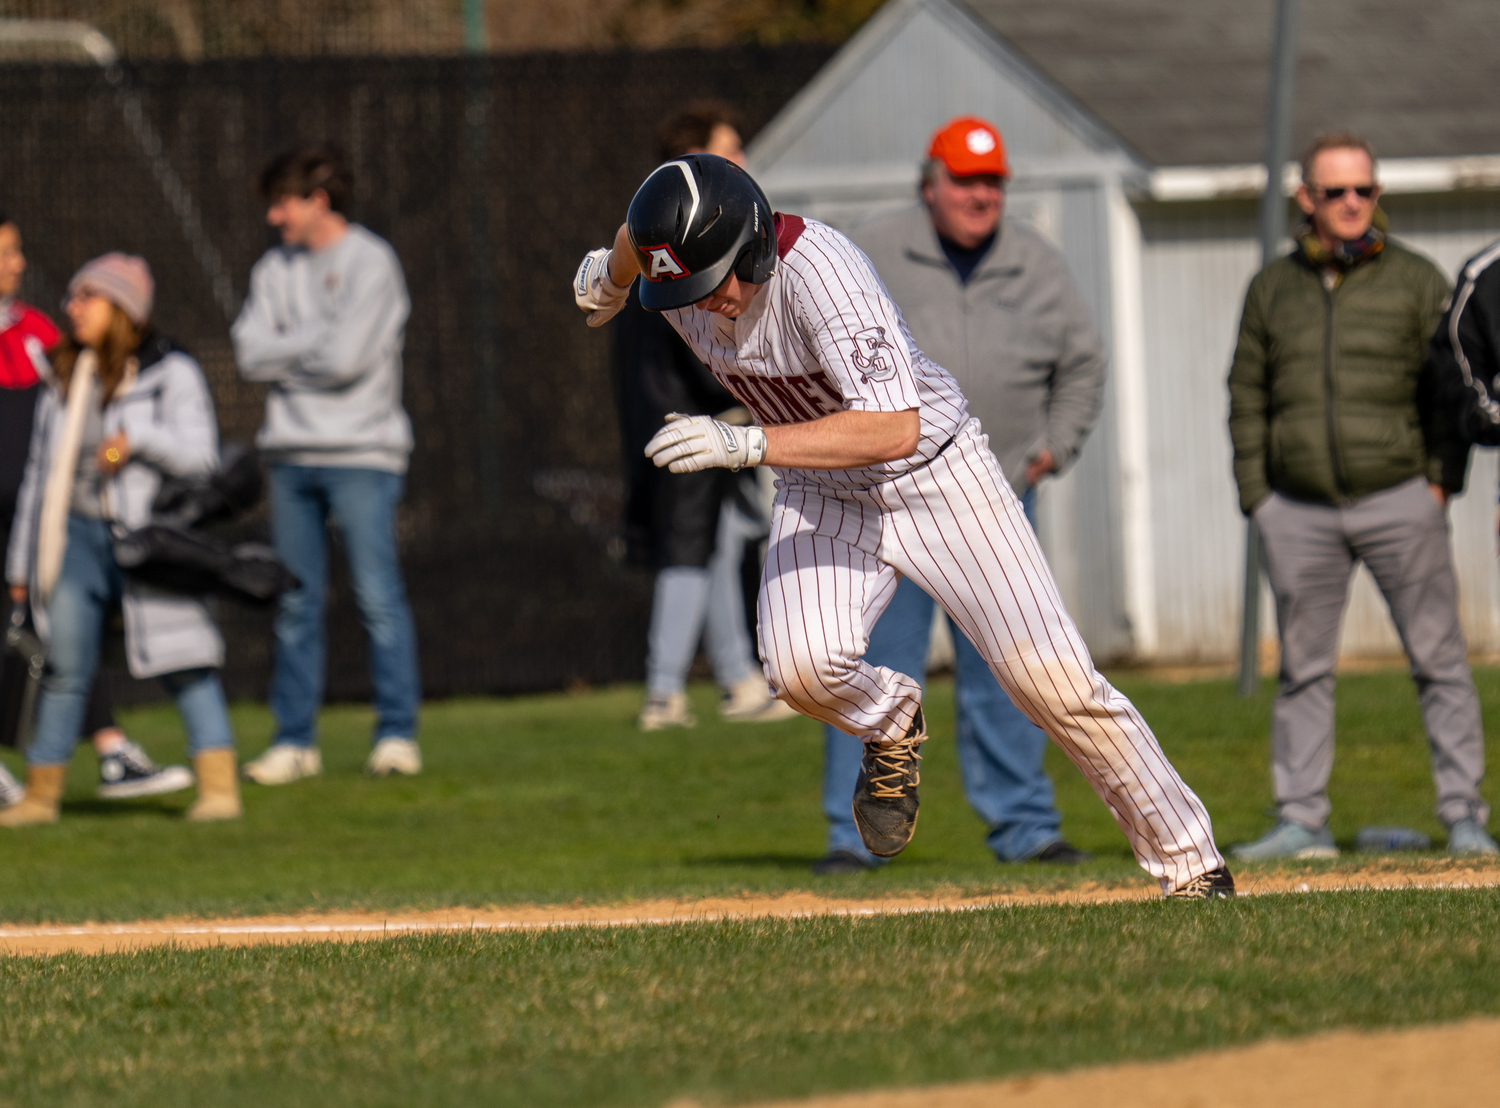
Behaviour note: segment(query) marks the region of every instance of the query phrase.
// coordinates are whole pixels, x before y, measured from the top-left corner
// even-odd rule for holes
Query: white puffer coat
[[[197,361],[154,334],[143,343],[135,379],[124,382],[103,410],[103,434],[108,437],[123,430],[130,447],[129,461],[103,487],[105,514],[119,531],[135,530],[149,522],[152,504],[164,475],[193,476],[212,473],[218,465],[218,431],[212,398]],[[138,583],[126,576],[123,605],[127,660],[132,677],[145,678],[183,670],[224,665],[224,642],[203,600]],[[37,602],[36,577],[38,525],[47,476],[62,435],[67,400],[53,379],[40,392],[26,471],[19,494],[6,565],[7,581],[29,586],[37,629],[45,640],[50,632],[45,607]]]

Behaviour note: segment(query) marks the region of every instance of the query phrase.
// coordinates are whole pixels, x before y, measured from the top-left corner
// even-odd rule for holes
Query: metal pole
[[[1293,95],[1298,33],[1298,0],[1278,0],[1267,110],[1267,133],[1265,153],[1266,184],[1261,203],[1259,224],[1263,266],[1275,258],[1286,235],[1286,202],[1282,185],[1283,170],[1290,154]],[[1254,696],[1259,686],[1260,592],[1262,554],[1260,536],[1253,520],[1247,520],[1240,653],[1239,692],[1242,697]]]
[[[491,229],[487,167],[489,143],[489,97],[483,0],[463,0],[466,60],[465,114],[469,239],[473,279],[473,335],[478,412],[481,429],[479,459],[481,504],[488,514],[497,514],[501,504],[502,464],[499,435],[494,433],[499,421],[498,288]]]
[[[484,0],[463,0],[463,14],[465,49],[466,53],[476,54],[485,52],[486,48],[484,16]]]

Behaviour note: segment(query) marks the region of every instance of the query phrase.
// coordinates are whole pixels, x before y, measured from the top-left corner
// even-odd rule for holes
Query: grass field
[[[1213,905],[1146,902],[881,918],[703,923],[651,928],[430,936],[358,944],[0,960],[0,1103],[23,1105],[468,1105],[654,1105],[686,1097],[706,1104],[1041,1071],[1349,1027],[1391,1026],[1500,1013],[1500,891],[1448,890],[1277,896]],[[247,817],[239,824],[195,826],[179,820],[190,796],[112,805],[93,800],[93,754],[79,754],[61,824],[6,834],[0,919],[11,922],[328,909],[585,902],[804,888],[836,896],[944,889],[968,892],[1143,880],[1118,830],[1072,766],[1052,761],[1067,835],[1098,858],[1080,869],[995,864],[961,795],[951,739],[951,685],[931,688],[921,824],[914,846],[881,872],[820,881],[807,868],[824,850],[818,795],[821,735],[808,721],[640,735],[633,726],[638,690],[432,704],[423,718],[428,771],[417,780],[371,781],[359,776],[370,718],[364,710],[335,707],[324,715],[325,777],[278,789],[246,788]],[[1227,681],[1175,685],[1120,677],[1212,814],[1222,844],[1250,837],[1266,827],[1268,694],[1241,702]],[[1333,830],[1346,846],[1363,823],[1409,823],[1441,840],[1414,697],[1405,676],[1383,672],[1342,679]],[[182,737],[170,708],[127,713],[127,729],[162,759],[178,755]],[[269,724],[262,708],[234,709],[244,757],[260,749]],[[1500,672],[1475,675],[1488,710],[1500,706]],[[712,690],[694,690],[700,719],[713,720]],[[1360,865],[1353,854],[1337,863],[1292,863],[1308,872]]]
[[[925,748],[922,819],[915,842],[897,862],[876,873],[815,882],[807,868],[824,850],[819,804],[821,729],[803,718],[772,725],[723,725],[714,720],[711,689],[695,689],[699,728],[642,735],[633,726],[638,690],[431,704],[425,712],[423,738],[428,770],[417,779],[369,781],[358,774],[367,746],[369,715],[363,708],[333,708],[323,718],[326,776],[280,788],[246,787],[247,817],[235,825],[187,825],[178,818],[192,794],[121,804],[95,801],[95,757],[84,747],[75,761],[61,824],[6,834],[7,878],[0,892],[0,918],[9,921],[115,920],[176,914],[225,914],[356,907],[382,908],[612,900],[627,897],[812,887],[845,894],[951,886],[968,891],[1140,877],[1122,835],[1074,767],[1050,751],[1067,836],[1098,858],[1077,872],[1042,866],[999,866],[984,848],[982,826],[962,799],[951,733],[952,685],[936,681],[927,700],[933,740]],[[1153,724],[1167,752],[1210,807],[1221,844],[1251,838],[1268,826],[1268,695],[1242,702],[1228,681],[1173,685],[1124,677],[1120,681]],[[1333,783],[1333,831],[1347,846],[1363,823],[1400,823],[1424,829],[1441,845],[1423,737],[1409,680],[1398,673],[1351,675],[1340,681],[1339,751]],[[170,706],[126,713],[127,729],[158,758],[181,758],[181,731]],[[270,728],[264,708],[238,705],[233,713],[244,757],[258,752]],[[1500,671],[1476,674],[1491,719],[1500,708]]]
[[[842,1089],[911,1085],[1166,1056],[1204,1048],[1345,1027],[1407,1025],[1500,1011],[1500,891],[1285,895],[1211,905],[1166,902],[989,910],[951,915],[679,925],[667,927],[410,938],[369,944],[6,960],[0,963],[0,1099],[15,1105],[660,1105],[684,1097],[709,1105]]]

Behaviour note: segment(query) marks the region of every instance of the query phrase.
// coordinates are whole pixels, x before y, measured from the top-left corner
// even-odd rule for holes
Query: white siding
[[[1237,654],[1244,529],[1231,472],[1225,383],[1245,287],[1260,264],[1253,203],[1144,205],[1140,209],[1144,240],[1142,271],[1149,391],[1154,416],[1150,452],[1155,485],[1152,494],[1160,659],[1225,660]],[[1494,506],[1497,471],[1494,451],[1477,452],[1469,474],[1469,493],[1454,503],[1452,518],[1464,622],[1471,649],[1500,651],[1500,581],[1495,564]],[[1464,259],[1500,235],[1500,197],[1490,194],[1452,194],[1440,197],[1399,197],[1388,200],[1394,233],[1406,244],[1430,256],[1451,276]],[[1401,650],[1383,604],[1366,571],[1357,572],[1340,648],[1347,654],[1392,654]],[[1274,641],[1274,616],[1267,609],[1262,625],[1265,638]]]
[[[1174,659],[1224,659],[1237,652],[1244,527],[1231,474],[1225,381],[1244,290],[1259,264],[1254,206],[1154,205],[1141,209],[1143,240],[1142,289],[1149,405],[1153,416],[1148,456],[1153,479],[1153,525],[1159,656]]]

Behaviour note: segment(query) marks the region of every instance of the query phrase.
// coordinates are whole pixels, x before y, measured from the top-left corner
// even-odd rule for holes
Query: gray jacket
[[[129,462],[102,486],[105,515],[121,528],[131,531],[150,522],[151,506],[164,473],[185,476],[211,473],[218,466],[218,432],[213,402],[198,363],[186,353],[173,350],[122,385],[103,410],[103,430],[106,437],[123,430],[130,445]],[[203,667],[220,668],[224,661],[224,642],[203,601],[143,584],[125,577],[123,608],[127,660],[131,676],[143,678]],[[37,629],[44,639],[49,637],[48,613],[39,600],[35,579],[37,531],[48,471],[63,431],[66,402],[54,382],[47,382],[40,392],[26,467],[7,554],[6,580],[29,587]]]
[[[265,420],[256,444],[274,459],[299,464],[383,469],[404,473],[413,444],[412,427],[402,404],[403,378],[402,350],[410,303],[399,260],[389,244],[360,225],[352,224],[339,242],[317,252],[280,246],[267,252],[252,270],[249,295],[231,331],[237,364],[245,380],[269,383]]]
[[[905,318],[920,349],[957,379],[968,401],[970,414],[978,417],[1003,470],[1018,493],[1024,493],[1027,462],[1049,448],[1060,471],[1073,459],[1099,416],[1107,357],[1060,253],[1028,227],[1005,221],[997,240],[964,285],[943,253],[925,206],[920,205],[865,223],[850,236],[870,259]]]

